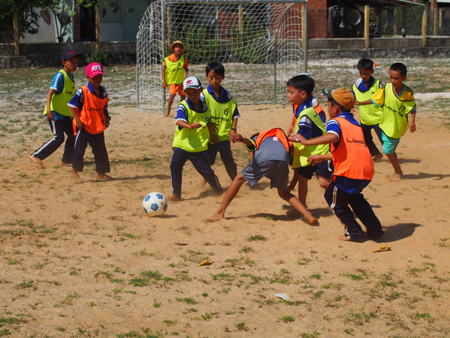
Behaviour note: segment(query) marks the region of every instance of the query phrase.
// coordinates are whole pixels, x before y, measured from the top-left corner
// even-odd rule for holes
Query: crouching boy
[[[250,154],[252,159],[244,169],[238,174],[229,187],[219,208],[214,215],[209,218],[211,220],[218,220],[222,219],[228,206],[235,197],[243,183],[247,182],[253,187],[261,178],[266,177],[270,179],[271,183],[271,188],[277,188],[279,196],[290,204],[305,217],[307,224],[315,224],[317,220],[294,195],[287,191],[289,175],[289,162],[291,146],[285,133],[280,128],[275,128],[260,133],[253,136],[249,139],[238,135],[237,140],[245,145]]]
[[[309,160],[313,165],[332,158],[335,169],[333,179],[325,193],[325,198],[332,211],[344,225],[345,229],[344,234],[338,238],[344,241],[358,241],[364,239],[364,232],[353,216],[354,212],[367,229],[367,235],[372,238],[380,238],[383,234],[381,224],[361,192],[370,182],[374,175],[374,168],[370,152],[364,140],[364,135],[361,127],[350,111],[355,103],[355,98],[352,92],[346,88],[340,88],[331,92],[327,89],[323,90],[324,95],[328,97],[328,110],[331,120],[328,122],[325,135],[308,140],[301,135],[297,135],[300,142],[305,145],[331,144],[331,154],[310,156]],[[349,204],[353,210],[349,208]]]

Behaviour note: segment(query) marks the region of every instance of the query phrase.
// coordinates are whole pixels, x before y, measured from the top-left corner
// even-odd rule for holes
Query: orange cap
[[[331,91],[328,89],[323,89],[323,94],[329,98],[334,100],[342,106],[348,109],[352,109],[356,101],[355,97],[353,93],[350,89],[345,87],[342,87]]]

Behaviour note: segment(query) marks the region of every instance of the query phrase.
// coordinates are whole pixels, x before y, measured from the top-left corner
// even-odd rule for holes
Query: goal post
[[[205,72],[206,63],[216,61],[223,62],[225,69],[225,79],[223,84],[230,92],[239,104],[287,103],[285,84],[289,78],[307,70],[307,29],[306,24],[307,0],[156,0],[150,4],[142,18],[137,36],[136,50],[137,54],[136,77],[137,109],[149,111],[159,114],[165,114],[167,95],[162,86],[162,65],[164,57],[171,55],[170,46],[176,40],[182,41],[186,48],[185,55],[189,65],[189,74],[199,77],[204,87],[208,85]],[[171,108],[177,108],[175,103]]]

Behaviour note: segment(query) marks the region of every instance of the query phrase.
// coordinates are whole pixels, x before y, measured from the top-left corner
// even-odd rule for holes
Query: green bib
[[[381,119],[382,111],[380,108],[372,104],[367,105],[363,105],[359,106],[360,116],[360,123],[366,125],[371,126],[379,124]],[[375,80],[372,85],[370,89],[365,92],[360,92],[355,83],[352,87],[355,97],[357,101],[362,102],[370,99],[372,95],[376,93],[380,87],[380,80]]]
[[[176,62],[174,62],[170,61],[167,56],[164,60],[166,66],[165,71],[165,75],[166,83],[167,85],[176,84],[182,84],[184,80],[184,66],[185,60],[183,55],[181,55],[180,59]]]
[[[180,148],[188,152],[192,152],[193,153],[205,151],[208,149],[208,144],[210,140],[210,134],[207,125],[209,121],[211,116],[211,112],[209,108],[206,112],[202,113],[198,113],[192,109],[191,110],[185,100],[179,103],[184,106],[187,112],[187,123],[192,124],[198,122],[203,126],[195,129],[182,128],[181,130],[177,125],[176,129],[173,144],[173,148]]]
[[[229,140],[229,134],[233,125],[233,115],[237,105],[236,101],[232,97],[228,102],[224,103],[220,103],[215,100],[213,96],[209,93],[207,89],[204,89],[203,92],[206,104],[211,111],[211,121],[217,125],[218,133],[217,131],[218,142]]]
[[[60,70],[59,73],[63,74],[64,82],[64,86],[63,90],[61,94],[53,94],[50,104],[50,110],[62,115],[71,117],[73,116],[67,104],[72,98],[76,92],[75,84],[70,77],[64,70]],[[48,114],[47,113],[47,106],[45,106],[44,111],[44,115]]]
[[[379,126],[386,135],[391,138],[398,139],[406,133],[408,124],[408,119],[407,114],[411,112],[416,107],[415,100],[402,100],[395,95],[393,86],[390,82],[384,86],[384,97],[385,95],[384,103],[382,107],[383,111],[382,117]],[[404,90],[412,92],[407,86]]]
[[[309,166],[310,164],[307,160],[310,156],[315,155],[322,155],[326,154],[330,152],[328,143],[324,145],[306,146],[300,143],[296,142],[294,145],[294,155],[292,167],[294,169],[301,167]],[[326,132],[323,123],[320,117],[312,107],[310,107],[303,110],[299,115],[297,119],[295,128],[294,133],[297,133],[299,129],[299,124],[301,117],[306,115],[318,128],[322,130],[324,136]]]

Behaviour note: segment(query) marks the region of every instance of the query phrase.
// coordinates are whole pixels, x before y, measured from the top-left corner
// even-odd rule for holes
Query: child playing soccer
[[[276,128],[259,133],[253,136],[249,139],[245,138],[238,134],[237,137],[238,141],[244,143],[251,155],[252,159],[244,169],[238,174],[229,187],[219,208],[214,215],[212,215],[208,220],[219,220],[224,218],[225,212],[228,206],[235,197],[243,183],[247,182],[253,187],[261,178],[266,177],[270,179],[271,183],[271,188],[276,187],[278,191],[279,196],[290,204],[305,217],[306,222],[309,224],[317,223],[317,219],[312,215],[296,197],[287,191],[287,185],[289,177],[289,159],[291,146],[285,133],[280,128]]]
[[[408,129],[412,134],[416,129],[415,119],[416,111],[416,105],[413,91],[403,83],[407,77],[407,67],[402,63],[393,63],[390,68],[390,82],[380,89],[368,100],[361,102],[357,102],[361,105],[373,104],[382,109],[382,116],[379,124],[383,146],[383,151],[389,159],[394,169],[394,173],[392,176],[392,181],[401,181],[403,174],[398,159],[397,155],[395,151],[400,141],[400,137],[404,135]],[[410,114],[410,119],[408,123],[408,114]]]
[[[382,110],[377,105],[363,105],[359,107],[361,125],[364,135],[365,141],[373,158],[374,162],[379,160],[384,156],[382,155],[373,141],[371,130],[374,129],[381,143],[381,131],[379,127],[379,124],[381,120]],[[373,78],[374,68],[374,62],[370,59],[360,59],[357,65],[360,77],[353,86],[352,90],[355,96],[356,101],[362,102],[367,100],[381,88],[385,85],[381,81]]]
[[[67,104],[76,92],[73,73],[78,68],[78,59],[81,55],[72,50],[67,50],[62,53],[61,59],[64,67],[56,74],[54,78],[47,96],[47,100],[44,113],[47,117],[52,132],[54,136],[53,139],[49,140],[31,154],[29,158],[36,163],[42,166],[42,161],[58,149],[64,141],[64,134],[67,135],[64,152],[60,165],[67,165],[72,163],[73,151],[75,138],[73,133],[72,120],[72,114]]]
[[[167,200],[176,201],[181,199],[182,173],[184,165],[189,158],[195,168],[219,195],[223,192],[217,177],[211,167],[207,151],[210,140],[210,134],[215,128],[215,124],[210,122],[211,113],[209,107],[199,98],[203,89],[199,79],[195,77],[187,77],[183,83],[183,89],[187,96],[186,100],[182,101],[178,107],[177,111],[176,128],[173,144],[173,155],[170,166],[172,181],[173,194]]]
[[[73,177],[76,182],[83,183],[78,173],[83,171],[84,165],[84,156],[87,145],[91,146],[96,166],[97,180],[111,180],[112,178],[105,174],[110,172],[110,165],[104,137],[104,130],[109,127],[110,122],[110,118],[107,105],[109,100],[105,86],[101,85],[104,73],[102,67],[99,63],[91,63],[86,68],[86,77],[88,84],[80,88],[75,94],[68,104],[69,107],[74,117],[74,129],[76,129],[76,135],[72,167]]]
[[[290,192],[294,187],[297,179],[299,184],[298,189],[298,198],[303,205],[306,205],[306,200],[308,189],[308,182],[315,172],[319,177],[319,184],[325,189],[329,186],[332,175],[332,170],[326,161],[314,166],[310,165],[308,158],[312,155],[324,155],[329,153],[329,146],[325,145],[305,146],[298,142],[297,135],[301,135],[307,139],[312,139],[326,134],[322,119],[315,109],[310,105],[313,100],[312,93],[315,87],[315,81],[308,75],[301,75],[291,78],[287,83],[289,101],[294,108],[294,115],[296,119],[294,134],[289,137],[289,141],[294,142],[294,155],[292,168],[295,170],[295,176],[288,188]]]
[[[236,102],[228,91],[223,88],[221,84],[225,77],[225,70],[223,65],[218,62],[211,62],[206,67],[206,75],[210,85],[204,90],[202,94],[207,105],[211,111],[211,121],[217,125],[217,143],[210,142],[208,146],[208,153],[211,165],[214,165],[218,151],[229,176],[233,181],[237,174],[237,167],[233,157],[230,144],[230,140],[236,142],[238,117],[240,117]]]
[[[186,59],[182,54],[185,50],[185,46],[178,40],[171,44],[170,48],[173,54],[170,55],[164,59],[162,71],[162,86],[165,90],[169,85],[170,91],[165,117],[168,117],[170,114],[170,110],[177,92],[180,97],[181,101],[185,99],[185,95],[183,92],[183,80],[187,77],[188,71],[188,63]]]
[[[362,129],[350,111],[356,102],[353,94],[348,88],[340,88],[331,92],[327,89],[323,90],[324,95],[328,97],[328,112],[331,119],[328,123],[325,135],[308,140],[301,135],[297,136],[301,144],[309,145],[331,144],[331,154],[321,155],[312,155],[309,159],[310,163],[314,165],[332,158],[335,169],[333,179],[325,193],[325,198],[332,211],[344,225],[345,229],[344,234],[338,238],[344,241],[358,241],[364,239],[364,232],[353,216],[354,212],[367,229],[367,235],[372,238],[380,238],[383,234],[381,224],[361,192],[372,180],[374,173],[374,168],[371,155],[365,143]],[[349,204],[353,210],[349,208]]]

